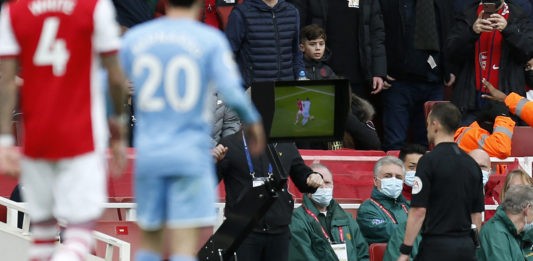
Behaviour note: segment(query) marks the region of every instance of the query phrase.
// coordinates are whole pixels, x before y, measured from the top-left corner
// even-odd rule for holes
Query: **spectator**
[[[304,60],[306,76],[311,80],[315,80],[334,79],[338,77],[327,63],[331,55],[330,51],[326,47],[326,40],[327,38],[324,29],[315,24],[311,24],[302,28],[300,39],[300,50],[302,51]]]
[[[370,198],[364,201],[361,205],[356,219],[363,234],[369,244],[376,243],[387,242],[393,231],[399,223],[406,222],[408,210],[408,205],[405,199],[401,194],[405,171],[403,163],[398,158],[390,156],[386,156],[377,161],[374,167],[374,187]]]
[[[533,185],[533,180],[526,172],[521,169],[514,169],[509,172],[506,177],[505,181],[503,185],[502,192],[500,195],[500,201],[503,202],[505,194],[512,186],[519,185]]]
[[[228,136],[237,132],[240,130],[241,126],[240,120],[237,114],[229,107],[225,103],[217,93],[213,94],[215,95],[214,118],[213,127],[211,136],[212,140],[212,145],[215,146],[220,142],[221,138]]]
[[[447,37],[451,14],[451,0],[443,0],[418,1],[412,0],[380,0],[382,8],[385,25],[388,73],[386,84],[392,87],[383,92],[383,126],[384,130],[383,145],[383,150],[398,150],[402,148],[407,140],[409,127],[412,131],[412,142],[427,146],[424,107],[424,103],[428,101],[443,100],[443,91],[444,84],[450,86],[455,81],[455,76],[451,74],[447,61],[447,53],[444,43]]]
[[[418,144],[408,144],[401,149],[400,148],[399,158],[403,163],[406,170],[402,193],[402,194],[409,203],[412,197],[411,192],[415,177],[416,173],[416,169],[419,159],[426,153],[426,149],[422,145]]]
[[[286,186],[279,193],[278,198],[264,216],[256,225],[237,250],[237,260],[286,261],[288,257],[290,234],[289,226],[294,205],[293,199]],[[244,139],[244,135],[241,131],[221,139],[220,144],[227,149],[227,153],[223,159],[218,162],[218,179],[224,181],[226,196],[225,214],[236,210],[235,206],[248,190],[252,188],[253,184],[262,184],[265,178],[272,174],[272,168],[266,153],[258,157],[252,157],[248,155],[248,150]],[[273,145],[284,169],[297,187],[303,193],[314,193],[323,183],[321,175],[313,172],[304,162],[294,144],[290,143],[279,143]]]
[[[512,114],[513,113],[519,117],[529,125],[533,127],[533,103],[524,97],[517,94],[513,92],[507,95],[495,88],[487,81],[483,81],[483,82],[490,93],[490,95],[488,94],[483,95],[484,98],[492,99],[499,102],[504,102]],[[529,75],[533,74],[533,70],[529,70]],[[533,81],[533,75],[528,77],[532,77]]]
[[[373,94],[379,93],[383,87],[383,80],[386,75],[385,35],[383,28],[383,19],[378,1],[366,0],[355,1],[303,0],[290,0],[299,10],[301,26],[315,24],[325,29],[328,35],[327,47],[332,51],[331,55],[330,64],[336,74],[348,78],[353,92],[360,97],[369,98],[369,91]]]
[[[94,243],[92,233],[95,223],[102,213],[102,206],[106,199],[106,174],[105,149],[110,141],[112,160],[110,166],[112,172],[121,172],[125,166],[125,141],[126,135],[122,103],[125,98],[126,81],[120,67],[117,54],[120,43],[118,26],[115,20],[115,10],[110,0],[101,0],[69,2],[62,5],[46,5],[47,8],[36,9],[30,7],[43,3],[26,0],[5,2],[0,17],[0,98],[0,172],[17,176],[22,172],[20,179],[23,197],[27,203],[32,224],[31,233],[32,241],[27,252],[29,260],[84,260]],[[15,140],[12,134],[11,116],[19,91],[24,127],[24,140],[21,157],[19,150],[14,146]],[[96,70],[101,64],[108,73],[109,88],[115,110],[106,123],[103,89],[96,77]],[[63,245],[57,244],[58,220],[62,220],[65,225]],[[16,74],[19,68],[24,68],[20,75],[24,80],[20,89],[16,85]],[[111,141],[107,136],[106,125],[110,125]]]
[[[530,18],[530,22],[532,22],[533,24],[533,1],[531,0],[509,0],[506,2],[511,3],[520,6],[525,14]],[[454,13],[461,13],[467,8],[473,5],[478,5],[480,1],[481,0],[455,0],[454,3]]]
[[[310,166],[312,170],[321,174],[324,180],[324,184],[313,194],[304,194],[302,205],[294,211],[291,224],[290,223],[291,239],[289,251],[289,261],[301,261],[338,260],[346,260],[350,261],[361,260],[368,260],[368,246],[356,222],[350,214],[343,210],[339,204],[332,198],[334,186],[332,174],[327,167],[318,163],[315,163]]]
[[[346,124],[346,130],[343,142],[338,141],[325,144],[322,142],[298,142],[297,145],[300,149],[329,149],[348,148],[364,150],[379,150],[381,143],[372,122],[375,113],[374,109],[370,103],[354,94],[352,94],[351,107],[351,112],[348,116]],[[301,41],[300,47],[304,55],[304,60],[306,67],[306,74],[312,80],[319,80],[336,78],[335,72],[325,63],[329,58],[328,50],[326,47],[326,35],[323,29],[319,26],[315,24],[311,24],[302,29],[300,41]],[[297,123],[300,116],[297,115]]]
[[[491,1],[485,0],[482,4],[470,7],[462,14],[457,17],[450,33],[447,44],[451,60],[456,68],[458,75],[453,94],[452,102],[457,105],[463,114],[463,125],[468,125],[477,120],[478,114],[490,108],[494,102],[481,99],[481,95],[489,92],[482,83],[482,79],[486,79],[497,89],[507,94],[513,92],[523,96],[525,92],[524,64],[533,56],[533,31],[527,15],[516,5],[500,0],[495,1],[497,9],[495,13],[487,17],[483,15],[483,3]]]
[[[298,10],[292,5],[283,0],[247,0],[235,7],[229,15],[226,33],[235,55],[245,82],[246,87],[251,86],[252,82],[263,81],[288,80],[294,80],[304,68],[302,54],[299,50],[299,29]]]
[[[343,143],[344,148],[350,148],[360,150],[381,150],[381,142],[374,126],[373,120],[376,113],[374,107],[366,100],[352,93],[351,100],[350,112],[347,117],[346,128]]]
[[[521,233],[528,233],[533,226],[533,186],[516,185],[509,189],[505,194],[505,198],[502,202],[501,206],[497,211],[495,216],[485,224],[481,230],[480,237],[480,248],[477,254],[478,260],[482,261],[489,260],[526,260],[522,248],[522,242]]]
[[[494,190],[494,186],[489,186],[488,182],[490,177],[492,173],[491,168],[491,162],[489,154],[485,151],[481,149],[474,149],[468,153],[480,167],[482,174],[482,181],[485,195],[484,199],[485,205],[498,205],[499,203],[498,192]],[[491,218],[495,214],[495,210],[485,210],[484,214],[484,220],[485,222]]]
[[[422,239],[418,248],[417,260],[475,260],[475,246],[471,231],[472,224],[481,227],[481,213],[484,209],[482,179],[481,171],[476,162],[457,146],[453,141],[453,136],[460,123],[461,115],[457,107],[450,103],[436,103],[427,117],[427,129],[429,142],[435,145],[434,149],[419,160],[412,192],[413,196],[407,222],[404,240],[399,249],[401,254],[398,260],[408,260],[416,237],[421,233]]]
[[[468,153],[473,150],[480,148],[487,152],[490,156],[505,159],[511,155],[511,142],[514,129],[515,123],[508,115],[508,110],[503,103],[495,103],[490,111],[482,113],[489,116],[484,116],[471,124],[467,127],[461,127],[455,132],[454,139],[461,149]]]
[[[221,32],[195,20],[201,10],[202,0],[168,0],[167,17],[154,20],[132,28],[125,36],[121,56],[121,61],[129,77],[137,88],[134,103],[139,122],[135,127],[136,162],[135,169],[135,196],[137,204],[137,222],[141,228],[141,244],[136,254],[136,261],[162,260],[163,246],[163,232],[168,229],[170,260],[196,260],[201,227],[213,225],[216,219],[214,204],[216,200],[214,166],[208,150],[212,146],[210,139],[212,121],[206,116],[212,113],[209,101],[212,97],[211,84],[225,97],[227,104],[237,111],[245,123],[250,124],[247,129],[250,154],[256,155],[262,152],[265,141],[260,116],[240,87],[241,79],[227,41]]]

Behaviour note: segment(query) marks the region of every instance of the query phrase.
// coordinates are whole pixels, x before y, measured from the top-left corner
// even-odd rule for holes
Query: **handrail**
[[[23,235],[29,235],[30,219],[27,207],[27,203],[16,202],[4,197],[0,197],[0,205],[7,207],[7,220],[6,224],[14,228],[18,229],[17,225],[18,215],[19,212],[24,213],[24,218],[23,227],[21,231]],[[101,241],[106,244],[105,259],[107,261],[111,261],[113,256],[113,247],[117,247],[119,250],[119,261],[130,261],[131,256],[130,251],[131,247],[130,243],[96,231],[93,232],[95,240]],[[120,208],[127,208],[136,209],[136,203],[106,203],[103,207]]]

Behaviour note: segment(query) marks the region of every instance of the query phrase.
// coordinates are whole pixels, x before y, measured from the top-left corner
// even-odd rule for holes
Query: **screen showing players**
[[[334,132],[335,98],[335,85],[329,85],[300,86],[296,85],[277,85],[274,90],[275,104],[274,116],[270,133],[270,137],[274,138],[283,137],[304,137],[333,136]]]

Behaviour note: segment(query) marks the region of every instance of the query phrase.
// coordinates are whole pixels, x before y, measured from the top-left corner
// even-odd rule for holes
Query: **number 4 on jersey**
[[[38,66],[52,66],[54,76],[60,76],[64,75],[66,69],[66,65],[70,56],[69,52],[66,48],[65,40],[56,38],[60,22],[57,17],[51,17],[45,19],[36,51],[33,60],[34,64]]]

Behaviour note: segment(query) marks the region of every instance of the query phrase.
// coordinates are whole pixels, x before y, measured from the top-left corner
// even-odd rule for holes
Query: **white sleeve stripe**
[[[120,48],[119,27],[115,19],[116,15],[114,7],[110,0],[98,0],[95,7],[94,15],[93,19],[94,19],[95,28],[93,40],[94,47],[96,51],[100,53],[104,53],[111,52]]]
[[[0,16],[0,56],[17,56],[20,52],[20,47],[14,35],[11,21],[9,9],[8,4],[4,4]]]

